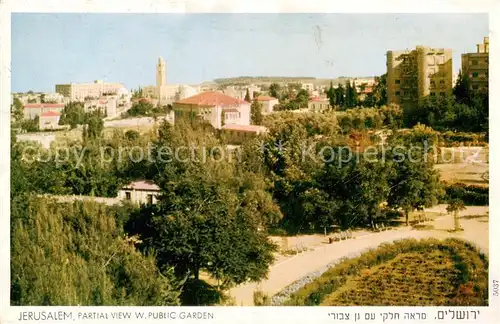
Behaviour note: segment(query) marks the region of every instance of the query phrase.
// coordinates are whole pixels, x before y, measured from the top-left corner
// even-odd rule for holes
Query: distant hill
[[[214,83],[218,85],[239,85],[260,84],[283,83],[312,83],[316,85],[329,85],[331,81],[334,85],[341,83],[343,83],[348,80],[356,79],[373,78],[373,76],[367,77],[347,77],[343,76],[331,79],[320,79],[313,77],[308,77],[300,76],[296,77],[274,76],[258,76],[254,77],[250,76],[239,76],[241,77],[225,78],[218,78],[213,80]],[[203,84],[211,83],[212,82],[207,82]]]

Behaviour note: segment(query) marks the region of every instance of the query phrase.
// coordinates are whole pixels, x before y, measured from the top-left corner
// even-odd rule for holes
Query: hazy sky
[[[385,54],[388,49],[399,50],[420,45],[453,49],[453,69],[458,72],[461,53],[475,51],[475,47],[488,33],[488,14],[12,14],[12,91],[54,91],[56,83],[89,82],[99,79],[111,82],[122,82],[129,88],[155,84],[155,66],[159,56],[163,56],[167,63],[167,82],[194,84],[220,77],[253,76],[308,76],[320,78],[332,78],[340,76],[370,76],[385,73]]]

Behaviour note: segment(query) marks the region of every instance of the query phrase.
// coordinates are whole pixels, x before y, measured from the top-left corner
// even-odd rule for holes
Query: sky
[[[217,78],[244,76],[302,76],[324,78],[374,76],[386,73],[386,50],[401,50],[413,48],[417,45],[453,49],[453,69],[457,72],[460,67],[460,54],[473,51],[488,33],[488,14],[149,14],[76,14],[60,13],[54,14],[13,13],[12,18],[12,92],[40,91],[55,92],[55,84],[101,81],[122,83],[129,89],[155,84],[155,70],[159,55],[167,61],[167,84],[197,84]]]

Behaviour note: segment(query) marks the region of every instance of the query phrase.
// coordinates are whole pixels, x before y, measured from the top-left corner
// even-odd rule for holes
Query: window
[[[435,92],[430,92],[430,96],[434,97],[435,96]]]
[[[147,203],[150,205],[154,204],[153,203],[153,196],[152,194],[148,194],[147,197]]]
[[[395,94],[397,96],[401,95],[400,94],[400,91],[396,91]]]
[[[440,80],[440,84],[443,85],[445,84],[445,81],[444,80]]]
[[[131,193],[130,192],[126,192],[125,194],[126,200],[131,200]]]
[[[478,85],[474,85],[471,87],[475,90],[477,90],[479,88]]]
[[[472,60],[471,63],[471,65],[477,65],[478,63],[478,61],[476,60]]]
[[[395,82],[396,84],[400,84],[402,82],[399,80],[395,80]]]
[[[439,95],[441,96],[445,96],[445,92],[440,92]]]
[[[479,73],[478,75],[478,72],[473,72],[472,75],[474,77],[478,77]]]

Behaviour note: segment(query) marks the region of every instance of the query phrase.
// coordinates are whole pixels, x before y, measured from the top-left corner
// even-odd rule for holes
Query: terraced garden
[[[335,306],[363,305],[378,306],[459,306],[479,306],[488,305],[488,258],[469,243],[456,239],[438,240],[434,238],[424,240],[404,240],[391,244],[384,244],[353,259],[348,259],[331,268],[318,278],[293,294],[284,305],[312,305]]]

